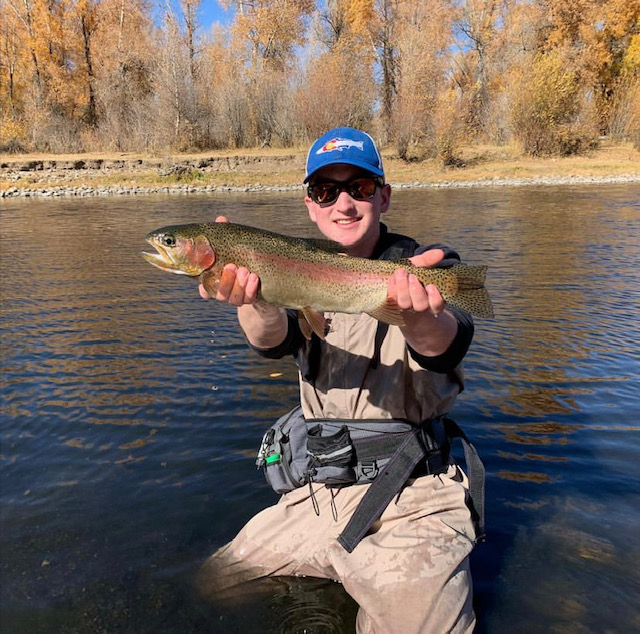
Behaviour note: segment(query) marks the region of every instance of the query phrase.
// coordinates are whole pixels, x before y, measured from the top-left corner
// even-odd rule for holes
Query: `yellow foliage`
[[[120,148],[242,146],[260,143],[291,143],[334,123],[369,126],[377,106],[387,137],[394,140],[400,151],[454,147],[460,120],[479,138],[495,129],[507,143],[513,130],[535,151],[569,151],[589,143],[592,110],[597,109],[599,132],[626,138],[637,125],[635,79],[640,73],[640,0],[461,0],[218,0],[222,5],[236,8],[233,24],[216,34],[196,28],[196,9],[202,0],[159,3],[148,0],[0,0],[0,112],[11,121],[3,121],[2,139],[16,138],[37,150],[87,145]],[[171,17],[159,24],[153,16],[159,5]]]
[[[346,0],[343,2],[344,8],[344,18],[351,32],[355,37],[360,36],[367,35],[376,16],[374,8],[374,4],[373,0]]]
[[[0,148],[16,141],[19,142],[24,142],[27,136],[23,124],[15,119],[7,118],[2,118],[0,121]]]
[[[579,152],[591,146],[596,137],[595,131],[590,129],[589,122],[579,121],[579,114],[584,111],[585,105],[581,100],[582,88],[577,71],[572,70],[565,54],[557,50],[535,55],[531,63],[518,74],[514,73],[512,88],[512,121],[515,136],[522,142],[525,153],[536,156],[555,154],[565,155]]]
[[[242,4],[242,10],[236,15],[233,27],[233,37],[241,47],[245,42],[248,46],[247,60],[256,65],[267,60],[271,66],[283,68],[291,59],[292,48],[303,41],[304,35],[303,20],[313,11],[313,2],[309,0],[256,0],[251,3]]]
[[[629,44],[622,61],[622,73],[626,75],[631,75],[640,73],[640,32],[632,35]],[[640,31],[640,22],[639,20],[638,29]]]

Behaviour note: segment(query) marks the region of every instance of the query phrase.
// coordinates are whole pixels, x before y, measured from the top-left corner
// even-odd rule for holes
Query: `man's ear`
[[[385,184],[380,188],[381,198],[382,199],[381,206],[381,213],[385,213],[389,209],[391,196],[391,187],[389,184]]]
[[[305,204],[306,205],[308,210],[309,216],[312,222],[316,223],[317,222],[317,218],[316,214],[315,205],[309,196],[305,196],[304,200]]]

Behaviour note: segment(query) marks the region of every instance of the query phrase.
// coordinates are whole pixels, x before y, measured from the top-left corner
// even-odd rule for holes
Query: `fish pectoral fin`
[[[309,307],[305,307],[298,311],[298,319],[303,334],[307,339],[311,339],[312,332],[316,334],[322,341],[326,339],[327,322],[323,314],[316,311]]]
[[[215,297],[217,293],[220,282],[220,275],[213,270],[207,270],[200,275],[200,281],[206,291],[211,298]]]
[[[306,340],[310,340],[313,332],[309,323],[306,319],[301,310],[297,310],[298,323],[301,331]]]
[[[387,298],[385,302],[373,310],[366,312],[372,317],[378,320],[392,325],[403,326],[405,322],[402,314],[402,310],[393,299]]]

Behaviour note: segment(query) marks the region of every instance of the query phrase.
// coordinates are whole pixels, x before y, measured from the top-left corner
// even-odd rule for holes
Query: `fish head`
[[[191,226],[182,227],[177,226],[163,228],[149,233],[145,240],[155,248],[155,253],[142,252],[142,256],[151,264],[162,270],[195,277],[212,267],[216,261],[216,254],[207,237],[194,231]]]

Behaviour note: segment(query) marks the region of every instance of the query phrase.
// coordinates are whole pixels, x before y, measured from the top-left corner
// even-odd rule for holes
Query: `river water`
[[[263,194],[2,201],[1,206],[2,303],[0,317],[2,378],[0,476],[2,501],[0,623],[2,633],[316,632],[352,633],[356,607],[338,584],[310,579],[278,580],[265,595],[248,588],[233,603],[218,607],[202,601],[194,589],[194,574],[206,556],[233,537],[246,520],[277,499],[253,465],[262,430],[298,399],[293,361],[262,361],[247,350],[230,307],[200,300],[194,282],[153,269],[139,257],[147,231],[174,222],[211,220],[223,212],[235,221],[292,234],[316,236],[298,194]],[[452,413],[481,451],[487,470],[488,541],[476,549],[472,558],[479,632],[627,632],[640,630],[640,521],[638,460],[640,419],[640,185],[397,191],[386,220],[393,230],[456,247],[468,263],[491,265],[488,284],[497,311],[495,320],[477,322],[476,337],[466,361],[467,385]]]

